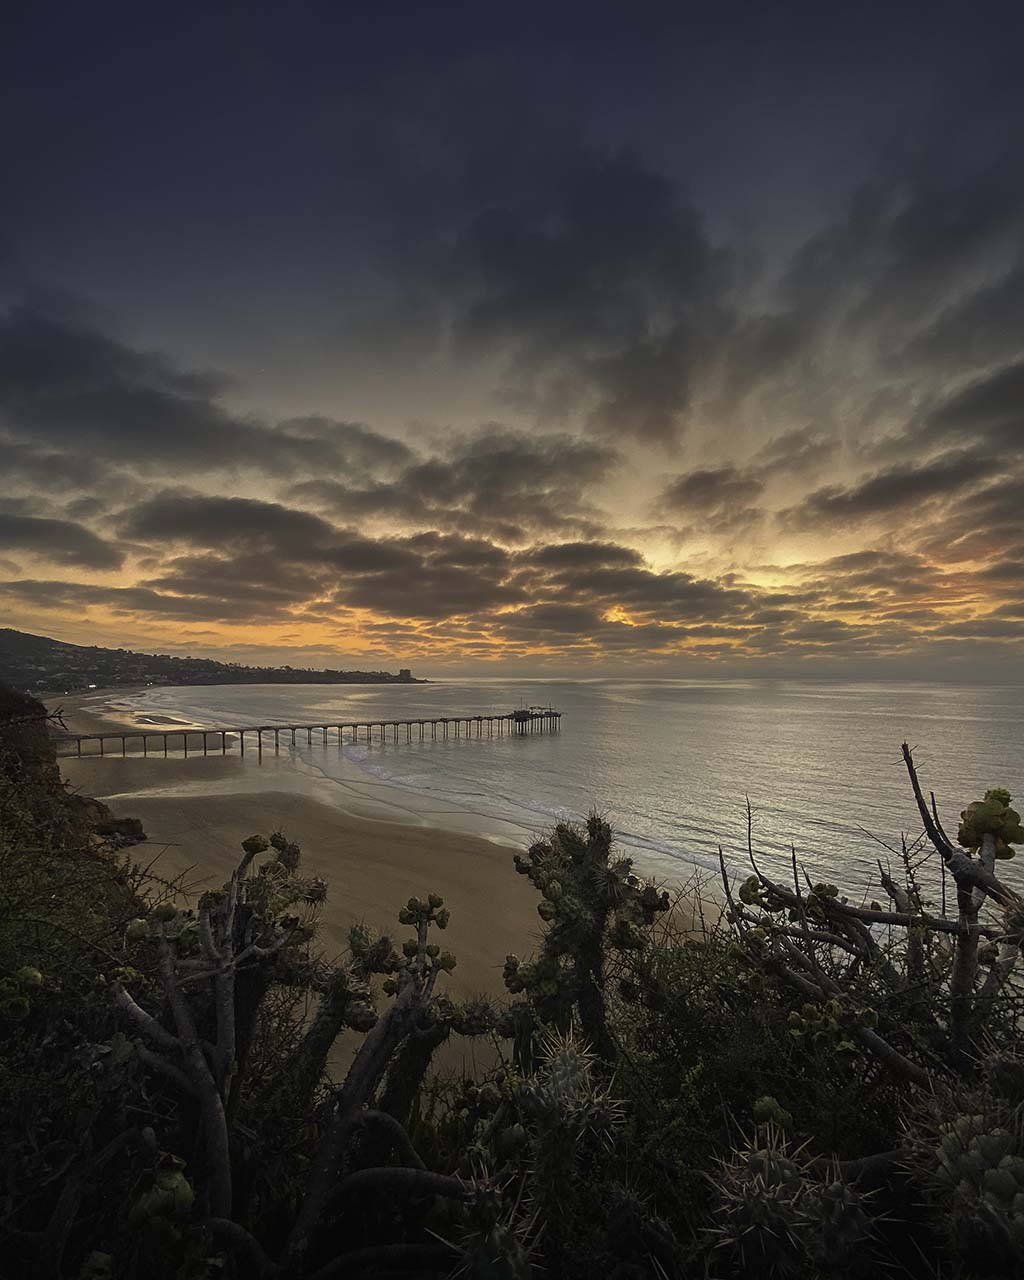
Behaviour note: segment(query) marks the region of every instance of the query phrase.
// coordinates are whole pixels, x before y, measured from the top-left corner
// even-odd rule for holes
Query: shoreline
[[[462,796],[404,785],[400,779],[381,777],[348,756],[334,740],[322,747],[331,752],[329,768],[304,752],[295,753],[285,734],[278,750],[269,739],[259,754],[250,743],[244,759],[239,752],[236,729],[191,719],[180,708],[144,710],[130,705],[132,699],[164,686],[137,685],[93,690],[64,699],[69,731],[93,734],[102,732],[115,739],[127,733],[127,759],[157,761],[164,753],[152,744],[146,757],[139,735],[148,730],[152,737],[171,734],[170,754],[159,790],[147,794],[195,794],[200,790],[230,795],[275,785],[290,792],[302,792],[349,815],[459,833],[517,850],[542,837],[554,823],[569,815],[562,809],[542,810],[520,802],[519,811],[501,815]],[[671,888],[689,890],[694,880],[718,879],[717,863],[688,854],[677,846],[619,829],[616,834],[618,847],[633,860],[637,872]],[[204,785],[179,782],[172,763],[183,759],[182,740],[188,741],[188,760],[204,757]],[[121,759],[121,744],[116,742],[107,755]],[[227,733],[227,753],[222,752],[220,734]],[[204,752],[203,730],[209,735],[209,753]],[[265,771],[257,784],[250,769]],[[97,749],[86,744],[85,761]],[[161,775],[153,771],[154,787]]]
[[[506,996],[501,970],[508,953],[526,955],[534,949],[540,933],[536,895],[528,881],[515,872],[511,854],[523,851],[534,836],[522,827],[467,811],[379,781],[351,764],[339,781],[283,752],[265,751],[261,762],[250,755],[109,755],[61,756],[61,772],[73,789],[104,802],[116,817],[139,817],[149,838],[131,856],[167,881],[185,877],[189,897],[225,882],[239,859],[241,840],[280,829],[303,849],[303,870],[328,880],[329,896],[320,916],[319,941],[329,958],[345,950],[348,927],[358,922],[395,934],[398,910],[410,896],[439,892],[452,910],[446,941],[460,962],[447,985],[455,998]],[[145,691],[142,687],[95,691],[47,703],[49,709],[63,708],[68,733],[119,733],[142,727],[112,701]],[[696,921],[694,902],[688,897],[679,905],[688,928]],[[717,900],[713,888],[701,890],[706,905]]]
[[[139,817],[149,838],[132,852],[134,858],[168,881],[186,876],[191,896],[226,880],[241,854],[240,842],[252,834],[282,830],[302,847],[304,872],[326,878],[330,892],[320,920],[319,939],[328,956],[343,952],[348,928],[357,921],[394,933],[398,911],[410,895],[439,892],[452,910],[447,941],[461,962],[448,986],[456,996],[505,994],[501,971],[506,954],[531,950],[537,933],[536,894],[512,866],[512,853],[523,841],[482,824],[479,830],[446,828],[443,812],[414,811],[400,791],[367,779],[366,794],[347,795],[296,766],[290,756],[266,754],[263,762],[219,753],[211,756],[61,756],[61,773],[73,789],[104,802],[116,817]],[[62,708],[68,733],[120,733],[135,727],[109,702],[142,689],[119,688],[48,701],[48,710]]]
[[[444,831],[517,851],[538,833],[508,820],[483,814],[436,796],[432,797],[377,778],[339,754],[330,773],[320,770],[316,764],[292,755],[286,742],[279,751],[268,745],[259,755],[251,749],[242,757],[229,729],[226,754],[215,740],[206,756],[198,724],[172,715],[137,714],[111,703],[146,691],[147,686],[127,686],[48,700],[48,710],[62,710],[68,734],[128,736],[128,752],[61,757],[62,768],[77,781],[81,777],[85,788],[116,779],[119,790],[96,793],[98,799],[121,798],[122,792],[149,797],[256,794],[272,789],[301,795],[350,817]],[[131,737],[148,728],[154,736],[167,732],[189,736],[190,755],[183,756],[180,744],[166,757],[159,751],[144,752],[140,741]],[[103,765],[119,761],[119,773],[107,773]]]

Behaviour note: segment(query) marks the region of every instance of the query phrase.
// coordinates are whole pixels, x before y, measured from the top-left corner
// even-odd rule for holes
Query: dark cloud
[[[124,556],[120,550],[80,524],[70,521],[15,514],[0,514],[0,550],[23,552],[48,559],[57,565],[103,570],[117,569],[123,564]]]
[[[278,553],[327,542],[337,534],[334,526],[312,514],[256,499],[197,495],[166,490],[124,513],[121,526],[124,536],[161,543],[178,541],[198,545],[261,545]]]
[[[339,528],[312,513],[253,499],[205,497],[167,491],[127,512],[121,525],[125,535],[141,541],[186,543],[201,550],[199,554],[172,558],[142,584],[150,593],[139,608],[182,610],[211,619],[247,611],[254,614],[262,592],[271,614],[289,606],[306,615],[347,608],[370,609],[400,617],[443,618],[525,600],[525,590],[511,580],[512,559],[505,549],[484,539],[431,531],[404,537],[368,538],[353,530]],[[196,598],[192,606],[155,601],[153,595]]]
[[[838,594],[857,594],[857,598],[830,603],[830,608],[845,607],[863,610],[867,601],[876,606],[880,596],[912,596],[937,591],[942,577],[928,559],[917,554],[883,550],[867,550],[830,558],[814,564],[792,566],[793,572],[803,574],[808,586],[815,590],[819,601],[826,604]]]
[[[721,324],[721,299],[728,280],[727,265],[706,237],[700,217],[667,177],[624,155],[578,155],[545,187],[476,214],[462,228],[438,273],[456,313],[452,333],[456,351],[466,358],[494,357],[503,375],[506,400],[547,420],[578,413],[594,430],[666,444],[674,442],[690,400],[691,371],[708,355],[710,338]]]
[[[524,561],[543,570],[561,571],[613,566],[640,567],[643,561],[640,553],[632,548],[606,542],[578,541],[540,546],[524,553]]]
[[[280,610],[253,599],[234,599],[214,598],[197,595],[176,595],[140,587],[108,587],[78,582],[22,579],[0,583],[0,592],[7,597],[41,608],[56,610],[94,606],[124,618],[139,616],[160,620],[172,619],[195,621],[256,622],[271,620],[280,615]]]
[[[961,297],[953,298],[931,325],[911,340],[900,354],[901,360],[912,363],[925,370],[967,364],[969,368],[982,369],[993,364],[1012,360],[1019,355],[1024,325],[1024,263],[1009,269],[1005,275]]]
[[[0,433],[0,472],[5,478],[7,484],[16,484],[49,491],[77,489],[84,485],[97,484],[102,475],[102,470],[91,457],[65,453],[55,449],[34,447],[31,443],[19,442]]]
[[[555,592],[574,603],[601,603],[605,608],[615,607],[672,620],[697,620],[723,617],[747,605],[752,598],[752,593],[678,571],[657,572],[641,566],[611,566],[565,569],[551,573],[534,591]]]
[[[554,637],[585,638],[590,637],[601,630],[602,624],[601,610],[592,606],[550,603],[529,606],[510,614],[503,614],[498,621],[503,634],[515,637],[530,638]]]
[[[807,238],[790,260],[761,271],[753,253],[707,234],[696,202],[650,164],[560,138],[558,156],[488,157],[486,181],[468,164],[464,185],[398,209],[391,248],[372,269],[390,280],[370,329],[392,302],[420,335],[400,349],[418,369],[400,368],[380,323],[379,370],[399,383],[387,411],[398,418],[419,375],[441,401],[415,406],[424,421],[449,421],[444,396],[460,377],[455,422],[470,422],[495,392],[515,420],[545,427],[418,430],[415,448],[358,424],[310,415],[269,424],[238,414],[226,382],[111,337],[86,313],[48,303],[11,309],[0,320],[0,466],[11,483],[4,519],[25,521],[1,545],[19,560],[32,548],[57,566],[106,569],[133,555],[134,586],[66,583],[66,606],[207,624],[276,620],[300,638],[305,623],[333,624],[429,651],[492,655],[497,645],[599,655],[756,652],[769,656],[892,654],[932,642],[996,653],[1015,642],[1008,596],[1020,580],[1024,364],[1022,168],[943,173],[937,155],[908,155],[861,186],[840,214]],[[726,536],[755,523],[788,590],[763,591]],[[842,537],[856,553],[802,566],[784,563],[791,532]],[[686,524],[709,537],[699,560],[656,573],[634,546],[680,547]],[[46,607],[64,584],[7,583],[7,597]],[[681,474],[663,454],[686,430],[700,464]],[[323,403],[334,404],[352,367],[348,354]],[[332,360],[353,332],[340,317],[331,337]],[[656,501],[668,528],[639,529]],[[369,379],[356,402],[374,403]]]
[[[751,463],[751,471],[762,479],[777,474],[796,474],[810,470],[825,463],[835,455],[837,447],[835,438],[824,434],[816,427],[808,427],[784,433],[770,440],[754,454]]]
[[[811,493],[798,504],[780,513],[780,520],[786,526],[797,529],[844,527],[870,519],[895,515],[914,509],[921,502],[953,495],[993,474],[993,460],[968,452],[954,452],[922,464],[893,467],[870,476],[850,486],[826,486]]]
[[[415,557],[413,563],[352,576],[336,591],[334,598],[338,603],[398,617],[437,619],[460,615],[480,615],[500,607],[523,602],[528,598],[525,588],[510,580],[511,557],[503,549],[453,535],[433,533],[398,541],[396,548]]]
[[[157,576],[141,579],[139,585],[160,595],[190,596],[202,599],[209,607],[218,601],[230,607],[246,600],[257,606],[262,602],[270,610],[289,605],[301,605],[318,596],[324,587],[323,575],[289,561],[256,553],[227,556],[213,554],[175,557],[167,562]]]
[[[835,453],[835,442],[812,427],[786,433],[771,440],[753,455],[746,466],[727,465],[711,468],[701,468],[679,474],[664,486],[654,506],[656,513],[700,519],[700,530],[724,533],[749,527],[759,521],[764,513],[762,507],[752,505],[762,498],[769,483],[775,476],[791,476],[813,470]]]
[[[164,470],[170,464],[176,473],[212,469],[261,471],[285,477],[298,471],[323,470],[364,475],[374,466],[401,464],[409,450],[359,425],[316,417],[291,419],[273,429],[230,413],[218,398],[226,386],[220,375],[179,370],[161,355],[137,350],[85,324],[79,317],[46,313],[16,305],[0,316],[0,420],[14,449],[13,463],[29,474],[48,474],[54,484],[82,457],[90,467],[98,459],[144,472]]]
[[[1024,511],[1024,474],[1001,475],[1002,466],[998,462],[991,467],[992,483],[972,488],[969,493],[961,495],[943,514],[942,520],[931,524],[918,534],[918,548],[939,562],[978,562],[1011,553],[1020,546]]]
[[[451,438],[436,457],[410,464],[392,480],[360,487],[335,480],[307,480],[290,489],[293,498],[317,504],[347,520],[368,518],[486,533],[509,543],[525,542],[531,534],[594,528],[593,514],[584,497],[587,489],[605,479],[618,461],[618,454],[610,447],[565,435],[535,436],[491,426],[471,435]]]
[[[930,414],[925,425],[924,434],[931,438],[975,441],[984,440],[993,448],[1016,453],[1024,453],[1024,362],[1005,367],[990,375],[973,382],[952,396]]]
[[[1024,548],[1022,548],[1021,558],[997,560],[978,573],[978,578],[983,581],[1024,583]]]
[[[742,472],[732,465],[713,469],[700,469],[678,476],[663,489],[660,502],[663,509],[683,514],[691,512],[699,514],[742,508],[759,497],[764,490],[764,482],[759,476]]]
[[[278,424],[278,429],[287,437],[293,440],[321,441],[336,451],[338,464],[353,478],[367,477],[382,471],[390,471],[412,462],[414,454],[411,448],[403,442],[380,434],[359,423],[341,422],[331,418],[313,415],[286,419]]]

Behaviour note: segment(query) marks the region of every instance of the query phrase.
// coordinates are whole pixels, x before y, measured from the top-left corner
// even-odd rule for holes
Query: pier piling
[[[210,755],[210,734],[220,735],[222,756],[227,754],[229,733],[237,736],[239,757],[246,755],[246,735],[256,733],[257,758],[262,762],[264,733],[273,732],[275,754],[280,754],[280,736],[282,732],[290,733],[293,748],[300,732],[305,731],[308,746],[312,747],[314,732],[321,734],[324,748],[329,744],[331,730],[336,731],[339,750],[343,745],[347,729],[352,743],[358,743],[363,729],[367,744],[374,744],[376,731],[380,744],[401,742],[401,729],[405,728],[405,743],[412,744],[414,727],[418,730],[418,742],[426,742],[428,725],[432,742],[454,738],[484,738],[483,725],[487,725],[487,738],[554,732],[560,728],[561,713],[552,708],[532,707],[500,715],[446,716],[375,721],[357,721],[334,724],[243,726],[235,728],[207,728],[177,729],[155,732],[150,728],[134,733],[54,735],[58,754],[85,755],[83,747],[94,742],[96,755],[106,756],[106,740],[120,741],[122,758],[128,756],[128,739],[141,739],[141,755],[148,758],[150,737],[162,739],[164,757],[169,757],[172,742],[180,738],[183,757],[189,757],[190,736],[201,738],[203,757]]]

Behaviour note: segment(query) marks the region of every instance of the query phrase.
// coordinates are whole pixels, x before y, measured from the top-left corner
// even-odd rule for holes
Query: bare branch
[[[143,1045],[137,1045],[138,1058],[148,1066],[173,1081],[182,1091],[191,1096],[195,1096],[195,1090],[187,1075],[161,1055]]]
[[[389,1166],[363,1169],[350,1174],[340,1182],[334,1194],[338,1196],[364,1190],[378,1190],[399,1191],[415,1195],[435,1195],[447,1198],[468,1201],[475,1195],[473,1186],[453,1177],[418,1168],[396,1167]]]
[[[914,795],[925,830],[934,847],[946,862],[953,856],[955,850],[925,800],[914,764],[911,749],[905,741],[901,747],[903,759],[907,769]]]
[[[146,1035],[157,1045],[166,1050],[177,1052],[181,1050],[181,1041],[160,1025],[158,1021],[140,1007],[120,982],[115,982],[112,987],[112,995],[115,1002],[140,1029]]]
[[[216,1242],[227,1247],[228,1252],[243,1255],[254,1270],[250,1273],[260,1280],[280,1274],[281,1269],[268,1255],[255,1237],[239,1224],[229,1219],[218,1217],[207,1219],[207,1225]]]
[[[405,1270],[416,1268],[416,1274],[423,1274],[423,1268],[430,1268],[435,1271],[450,1269],[462,1254],[455,1246],[444,1244],[416,1244],[412,1243],[371,1246],[342,1254],[309,1276],[307,1280],[334,1280],[338,1277],[347,1277],[369,1266],[380,1268],[399,1267]]]

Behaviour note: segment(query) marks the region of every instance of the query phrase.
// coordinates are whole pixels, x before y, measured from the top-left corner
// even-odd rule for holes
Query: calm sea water
[[[1019,798],[1024,792],[1024,686],[1000,687],[786,682],[598,681],[593,682],[469,680],[406,686],[228,686],[150,690],[129,700],[132,709],[209,725],[296,723],[507,712],[524,703],[552,704],[564,713],[561,732],[531,736],[360,745],[296,747],[305,767],[317,770],[325,788],[354,765],[380,781],[537,833],[555,818],[603,811],[643,868],[670,880],[684,877],[695,864],[716,865],[719,844],[737,871],[745,837],[745,796],[754,805],[756,845],[773,873],[788,872],[791,843],[809,870],[856,889],[866,885],[884,851],[873,837],[897,845],[902,831],[916,837],[920,826],[900,757],[900,742],[910,741],[926,789],[935,790],[946,826],[954,829],[960,808],[992,786],[1005,786]],[[1024,853],[1004,868],[1009,879],[1024,882]]]

